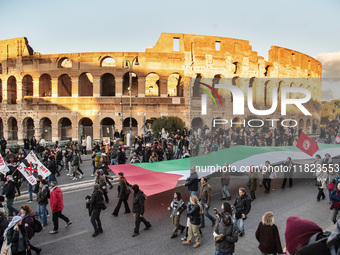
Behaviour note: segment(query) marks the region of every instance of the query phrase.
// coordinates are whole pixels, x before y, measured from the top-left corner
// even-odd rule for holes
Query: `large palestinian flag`
[[[166,191],[176,187],[178,180],[187,178],[190,174],[190,170],[191,166],[201,167],[202,171],[198,171],[199,177],[208,176],[216,171],[217,166],[222,167],[227,162],[239,171],[245,166],[249,166],[253,165],[258,166],[264,165],[265,161],[268,160],[274,165],[282,162],[288,157],[292,157],[293,162],[306,163],[311,163],[316,154],[320,154],[322,158],[327,152],[333,157],[340,155],[340,146],[336,144],[329,145],[327,144],[318,144],[319,149],[312,157],[304,153],[294,146],[274,147],[260,147],[238,146],[221,150],[213,153],[196,157],[166,161],[151,163],[145,163],[118,165],[109,166],[116,175],[122,171],[130,184],[138,184],[145,193],[148,196]]]

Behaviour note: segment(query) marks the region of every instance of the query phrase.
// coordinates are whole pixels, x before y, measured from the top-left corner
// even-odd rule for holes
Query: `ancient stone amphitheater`
[[[12,142],[22,143],[24,136],[42,138],[48,141],[78,139],[82,136],[90,136],[94,139],[112,136],[115,129],[123,129],[125,134],[129,133],[130,115],[130,92],[131,90],[131,103],[133,135],[140,134],[144,118],[148,124],[155,118],[163,116],[179,116],[190,126],[191,122],[196,128],[205,125],[211,126],[212,117],[243,119],[250,112],[246,110],[245,116],[237,117],[226,111],[217,111],[204,118],[200,116],[200,99],[202,90],[190,89],[195,81],[203,81],[209,77],[212,87],[228,78],[235,85],[243,89],[252,86],[255,92],[254,104],[259,109],[266,109],[271,102],[267,93],[271,87],[303,87],[312,91],[312,100],[306,105],[312,115],[306,116],[297,111],[291,111],[288,117],[296,119],[300,127],[307,131],[314,124],[319,124],[321,109],[320,105],[322,66],[316,59],[296,51],[272,45],[266,60],[254,51],[248,41],[221,37],[171,33],[162,33],[156,45],[148,48],[143,52],[103,52],[60,54],[40,54],[30,47],[26,38],[17,38],[0,41],[0,102],[1,107],[0,120],[0,135]],[[222,101],[227,108],[233,104],[229,93],[221,93]],[[279,118],[280,105],[272,117]],[[137,56],[139,65],[133,61]],[[132,85],[130,90],[130,78]]]

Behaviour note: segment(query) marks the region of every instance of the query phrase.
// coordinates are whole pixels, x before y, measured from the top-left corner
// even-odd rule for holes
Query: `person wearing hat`
[[[61,189],[57,186],[56,182],[52,181],[50,184],[51,191],[50,194],[50,203],[52,214],[52,218],[54,226],[53,230],[48,233],[53,234],[55,234],[59,232],[58,228],[59,228],[58,222],[58,218],[59,218],[63,219],[66,223],[66,227],[67,227],[72,224],[72,220],[71,222],[67,217],[62,214],[62,210],[64,209],[63,200],[63,195]]]
[[[294,216],[292,216],[287,219],[285,235],[286,247],[287,251],[292,255],[331,255],[326,245],[326,240],[318,242],[323,236],[323,232],[322,228],[315,223],[309,220]]]
[[[146,198],[143,192],[143,191],[140,190],[138,185],[136,184],[132,186],[132,189],[134,193],[133,204],[132,210],[135,214],[135,224],[134,233],[132,237],[139,235],[140,222],[141,223],[142,221],[145,225],[144,231],[145,230],[147,230],[151,228],[151,224],[144,218],[145,208],[145,202]]]
[[[20,216],[14,216],[12,220],[9,224],[5,231],[3,236],[8,245],[11,244],[11,251],[13,255],[25,255],[27,250],[30,249],[29,242],[26,230],[23,224],[22,223],[22,217]]]

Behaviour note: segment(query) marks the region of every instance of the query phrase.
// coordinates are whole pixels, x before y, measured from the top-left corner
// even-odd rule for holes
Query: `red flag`
[[[319,149],[317,142],[307,136],[307,135],[302,132],[296,145],[297,149],[298,148],[302,151],[311,156],[313,156]]]

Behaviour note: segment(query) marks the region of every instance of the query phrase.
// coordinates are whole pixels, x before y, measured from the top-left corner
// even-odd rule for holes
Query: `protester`
[[[290,189],[293,185],[293,163],[291,157],[288,157],[284,163],[283,165],[285,169],[284,174],[283,182],[282,183],[281,188],[284,189],[286,185],[287,179],[289,179],[289,187]]]
[[[144,230],[147,230],[151,228],[151,225],[149,221],[148,221],[144,218],[145,208],[145,202],[146,198],[143,192],[143,191],[140,190],[138,185],[136,184],[132,186],[132,189],[134,193],[133,204],[133,211],[135,214],[135,223],[134,234],[131,236],[134,237],[138,235],[139,235],[140,222],[142,222],[146,225],[145,226]]]
[[[6,214],[4,212],[0,211],[0,246],[1,248],[4,240],[3,237],[4,232],[7,227],[9,223],[6,217]]]
[[[102,191],[105,198],[105,202],[108,203],[109,203],[109,199],[107,194],[108,192],[106,184],[106,179],[104,175],[103,174],[101,169],[97,169],[99,170],[96,170],[96,174],[95,181],[96,184],[99,184],[100,188]]]
[[[281,254],[283,253],[280,239],[279,232],[277,227],[274,223],[274,214],[271,212],[267,212],[263,215],[262,220],[259,224],[255,234],[255,236],[259,243],[258,247],[262,255],[271,254]]]
[[[120,172],[118,174],[119,179],[118,190],[118,194],[119,200],[117,205],[113,213],[111,214],[114,216],[118,216],[119,211],[122,203],[123,201],[125,208],[125,212],[123,213],[127,214],[131,212],[127,201],[129,197],[131,190],[128,188],[133,186],[129,184],[124,176],[124,173]]]
[[[34,227],[35,229],[35,224],[34,217],[37,217],[37,215],[31,208],[28,204],[21,206],[21,210],[20,210],[22,218],[22,223],[25,227],[28,239],[31,240],[35,234]],[[40,254],[42,250],[43,249],[33,246],[30,242],[29,244],[30,248],[27,252],[28,255],[32,254],[31,253],[31,250],[35,251],[36,254]]]
[[[251,166],[249,175],[249,179],[247,185],[249,188],[251,199],[252,201],[256,199],[255,190],[256,192],[258,182],[259,182],[258,174],[257,173],[257,168],[256,170],[255,166]]]
[[[335,225],[337,221],[337,217],[340,209],[340,183],[338,183],[336,187],[336,190],[332,191],[330,198],[332,202],[330,209],[332,210],[332,221]]]
[[[201,222],[201,214],[203,214],[203,208],[201,204],[200,205],[197,196],[191,194],[190,198],[190,202],[193,206],[191,207],[188,203],[187,212],[189,217],[190,215],[190,220],[188,230],[188,235],[187,240],[182,243],[184,245],[191,245],[191,242],[192,236],[195,236],[195,240],[196,242],[193,247],[196,248],[200,246],[201,242],[201,238],[199,228],[199,226]]]
[[[251,207],[251,203],[249,198],[246,193],[245,189],[241,187],[240,189],[239,187],[239,194],[235,200],[234,205],[235,210],[234,219],[234,223],[236,226],[239,232],[241,237],[245,234],[245,228],[244,223],[247,218],[247,215],[250,211]],[[240,226],[237,225],[240,220]]]
[[[13,207],[13,203],[15,196],[15,184],[12,176],[10,175],[9,174],[6,178],[6,196],[8,212],[9,213],[8,216],[13,216],[13,213],[18,214],[19,212],[19,210]]]
[[[234,253],[235,249],[235,244],[238,240],[238,233],[234,224],[233,225],[232,217],[229,213],[225,213],[222,218],[216,225],[214,229],[214,234],[220,236],[217,240],[215,236],[215,255],[223,255],[227,254],[231,255]]]
[[[11,244],[11,249],[12,255],[26,255],[27,250],[30,248],[29,243],[29,242],[26,230],[23,224],[22,223],[22,217],[20,216],[14,216],[12,220],[9,224],[4,233],[4,238],[6,238],[7,244]]]
[[[50,191],[47,184],[47,180],[46,179],[42,179],[39,185],[40,187],[38,195],[38,200],[37,213],[42,223],[43,229],[47,224],[47,212],[48,198],[50,198]]]
[[[315,223],[309,220],[294,216],[292,216],[287,219],[285,235],[286,247],[290,255],[331,255],[326,245],[327,238],[324,239],[323,232],[322,228]],[[313,242],[312,237],[314,240]],[[323,239],[323,241],[320,240]]]
[[[208,217],[211,221],[213,227],[215,224],[216,220],[213,216],[209,214],[210,202],[211,204],[212,191],[211,186],[207,183],[207,179],[206,177],[202,177],[200,183],[201,181],[200,194],[199,199],[202,206],[204,210],[204,214],[201,215],[201,223],[200,227],[202,228],[205,227],[205,219],[204,215]]]
[[[317,201],[320,202],[320,198],[325,199],[326,196],[325,195],[323,191],[323,190],[327,188],[327,183],[326,185],[327,179],[327,170],[320,166],[316,168],[316,174],[318,190]]]
[[[221,206],[222,212],[221,214],[216,208],[213,209],[216,215],[216,219],[219,221],[221,221],[221,220],[225,214],[228,214],[232,216],[232,218],[234,214],[233,212],[232,205],[228,202],[224,202]]]
[[[99,184],[95,184],[94,186],[94,190],[91,197],[87,199],[87,206],[89,209],[91,219],[90,220],[93,226],[95,232],[91,235],[94,237],[103,232],[100,216],[101,210],[102,210],[106,207],[104,203],[103,193],[100,189]]]
[[[229,167],[229,163],[225,163],[225,168],[221,168],[221,176],[222,194],[222,199],[220,200],[224,200],[228,199],[229,201],[231,200],[231,196],[228,190],[228,186],[230,182],[230,176]]]
[[[194,165],[190,170],[190,176],[186,181],[186,183],[182,186],[187,186],[189,191],[190,191],[191,195],[196,195],[198,190],[198,181],[199,183],[198,175],[196,171],[196,167]]]
[[[265,189],[265,193],[270,193],[271,185],[271,180],[272,180],[270,176],[272,172],[269,160],[265,161],[265,166],[262,168],[263,172],[263,181],[262,183]]]
[[[185,227],[180,224],[180,216],[182,212],[186,209],[186,206],[181,197],[181,193],[180,192],[176,192],[175,191],[173,200],[171,203],[169,209],[171,213],[170,217],[172,218],[172,222],[174,226],[174,228],[173,233],[171,237],[172,239],[177,237],[178,235],[178,231],[180,230],[182,234],[185,228]]]
[[[67,227],[72,224],[72,220],[71,222],[67,217],[62,214],[62,210],[64,209],[63,200],[63,195],[61,190],[57,185],[55,182],[51,182],[50,185],[51,190],[50,195],[50,202],[53,220],[54,228],[53,230],[48,233],[53,234],[55,234],[59,232],[59,228],[58,219],[59,218],[63,219],[66,223],[66,227]]]

